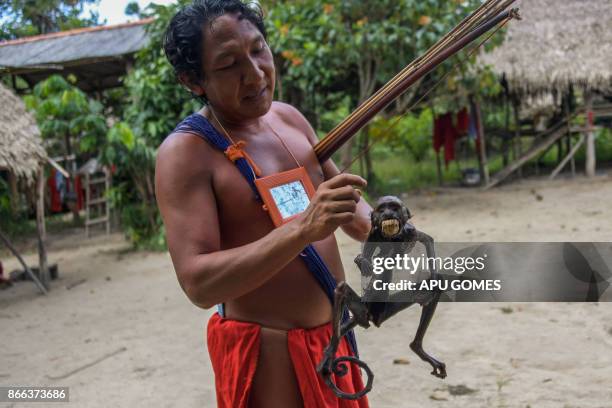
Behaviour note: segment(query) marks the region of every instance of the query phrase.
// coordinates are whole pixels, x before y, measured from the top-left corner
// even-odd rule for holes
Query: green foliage
[[[375,90],[395,75],[400,69],[423,53],[460,20],[478,5],[479,1],[415,0],[362,0],[340,1],[301,0],[268,2],[267,26],[270,35],[269,42],[275,54],[281,84],[279,97],[297,106],[316,120],[320,113],[335,109],[349,97],[349,107],[355,107]],[[462,70],[450,76],[448,81],[442,83],[438,95],[446,95],[448,90],[455,91],[465,82],[465,87],[486,86],[488,92],[498,91],[494,80],[488,72],[481,79],[480,72],[471,75],[470,68],[475,58],[471,58],[463,64]],[[414,100],[454,65],[449,61],[408,93],[403,104],[399,103],[391,107],[402,111],[407,105],[406,101]]]
[[[99,24],[99,16],[96,12],[90,11],[89,17],[81,17],[87,6],[97,4],[100,0],[5,0],[0,3],[0,40],[4,40],[77,28],[90,26]]]
[[[35,112],[35,116],[43,138],[50,139],[55,142],[49,150],[50,155],[66,153],[92,153],[96,151],[103,141],[107,128],[103,112],[103,106],[98,102],[90,98],[75,86],[59,75],[54,75],[35,86],[33,93],[24,98],[27,107]],[[62,148],[58,148],[58,144],[63,144]],[[77,148],[73,151],[75,141]]]
[[[102,156],[103,162],[113,166],[116,170],[111,198],[116,208],[120,209],[122,223],[127,236],[135,246],[151,249],[163,249],[165,245],[165,236],[155,200],[154,181],[156,150],[165,138],[182,118],[198,109],[198,105],[183,88],[178,85],[171,67],[167,61],[160,46],[162,42],[162,35],[170,19],[177,10],[177,5],[162,6],[152,4],[145,10],[140,12],[143,17],[156,16],[155,22],[147,27],[151,38],[150,45],[137,54],[134,68],[125,79],[125,95],[123,95],[123,106],[119,107],[123,120],[115,124],[107,133]]]
[[[34,223],[28,221],[27,214],[20,208],[17,214],[13,214],[11,207],[10,194],[10,189],[8,184],[3,177],[0,177],[0,229],[12,239],[17,237],[21,237],[36,230]]]
[[[411,114],[403,116],[379,117],[372,122],[370,129],[370,134],[374,141],[380,141],[381,143],[394,149],[401,149],[407,151],[415,161],[420,162],[430,157],[432,146],[432,138],[433,116],[431,109],[424,109],[418,114]]]
[[[384,146],[375,148],[373,153],[374,169],[377,175],[375,188],[372,192],[373,197],[390,194],[399,195],[406,192],[438,185],[438,180],[436,163],[432,152],[429,160],[415,161],[407,151],[392,151]],[[445,185],[455,185],[462,177],[461,169],[470,168],[478,168],[478,161],[474,157],[473,159],[451,162],[447,168],[442,163],[442,180]],[[503,166],[501,156],[489,158],[489,169],[491,173],[499,171]]]

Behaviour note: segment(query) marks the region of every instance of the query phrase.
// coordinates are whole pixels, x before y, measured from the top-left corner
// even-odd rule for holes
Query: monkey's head
[[[376,228],[380,231],[384,238],[392,238],[400,233],[405,225],[412,216],[407,208],[400,199],[394,196],[384,196],[379,199],[375,208],[371,214],[372,227]]]

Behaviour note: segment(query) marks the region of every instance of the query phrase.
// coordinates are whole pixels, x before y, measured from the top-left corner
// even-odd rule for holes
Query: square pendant
[[[276,228],[295,218],[307,208],[315,191],[314,187],[304,167],[298,167],[298,168],[264,177],[255,179],[256,186],[264,204],[264,209],[269,212],[271,218]]]

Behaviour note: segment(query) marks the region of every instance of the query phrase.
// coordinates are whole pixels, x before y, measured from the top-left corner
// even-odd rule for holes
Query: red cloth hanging
[[[445,164],[448,168],[448,162],[455,160],[455,144],[456,140],[467,134],[469,125],[469,115],[466,108],[457,114],[457,127],[453,122],[454,114],[450,112],[436,118],[434,122],[433,143],[433,147],[436,152],[439,152],[442,147],[444,147],[444,154]]]
[[[468,109],[464,108],[458,112],[457,115],[457,119],[456,130],[460,137],[467,135],[469,127],[469,123],[470,119]]]
[[[434,119],[433,139],[432,143],[434,149],[437,154],[444,144],[444,135],[443,128],[442,117],[438,117]]]
[[[57,213],[62,211],[62,204],[60,194],[56,184],[56,169],[52,168],[50,172],[50,175],[47,180],[47,184],[50,197],[50,212]]]

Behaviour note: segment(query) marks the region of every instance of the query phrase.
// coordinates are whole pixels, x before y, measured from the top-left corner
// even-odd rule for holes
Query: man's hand
[[[303,237],[309,242],[313,242],[321,240],[332,234],[339,226],[352,222],[355,216],[357,205],[361,198],[361,193],[354,187],[365,188],[367,184],[366,180],[356,175],[348,174],[340,174],[320,184],[308,207],[296,220],[300,225]]]

